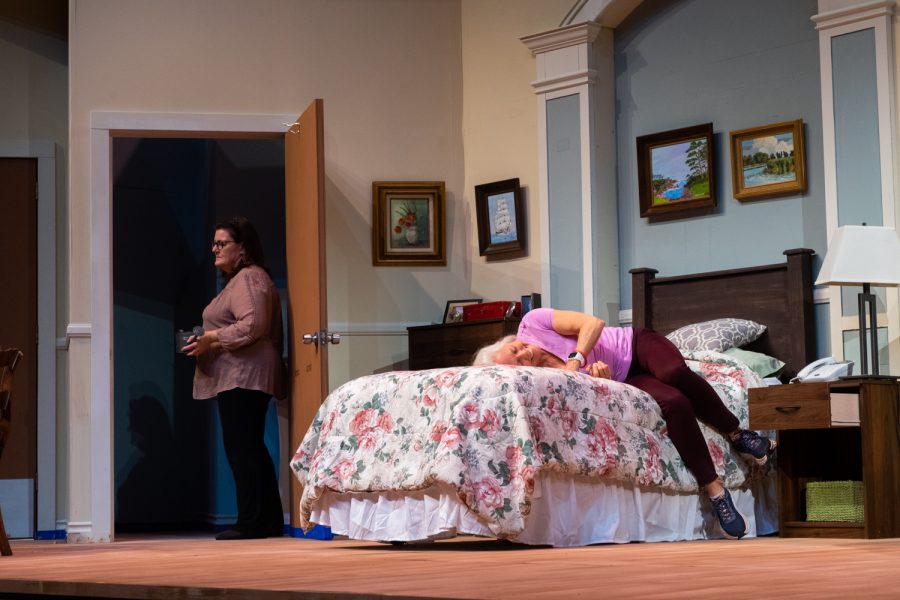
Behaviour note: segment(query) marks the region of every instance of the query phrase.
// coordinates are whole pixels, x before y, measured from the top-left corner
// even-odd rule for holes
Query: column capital
[[[896,0],[877,0],[873,2],[865,2],[819,13],[811,17],[816,29],[820,30],[842,26],[864,20],[880,17],[889,17],[895,13]]]
[[[592,43],[602,28],[599,24],[592,22],[585,22],[579,24],[562,27],[536,34],[525,36],[520,39],[532,52],[535,56],[539,54],[573,46]]]

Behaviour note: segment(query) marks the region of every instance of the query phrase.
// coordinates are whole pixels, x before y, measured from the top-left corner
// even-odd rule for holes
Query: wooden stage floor
[[[578,548],[527,547],[499,541],[464,537],[427,544],[398,546],[342,540],[323,541],[288,538],[221,542],[198,536],[145,536],[125,538],[110,544],[71,544],[14,540],[12,557],[0,557],[0,598],[32,598],[37,594],[96,598],[285,598],[330,600],[454,598],[504,600],[579,598],[900,598],[900,539],[876,540],[804,539],[767,538],[739,541],[707,541],[593,546]]]

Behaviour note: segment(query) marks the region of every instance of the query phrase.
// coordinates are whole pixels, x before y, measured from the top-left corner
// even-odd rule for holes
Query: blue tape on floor
[[[66,530],[46,530],[42,531],[38,530],[34,539],[39,540],[65,540],[67,536],[66,535]]]
[[[315,525],[310,531],[305,532],[300,528],[294,528],[289,526],[285,527],[287,535],[296,538],[302,538],[322,540],[330,540],[334,538],[330,527]]]

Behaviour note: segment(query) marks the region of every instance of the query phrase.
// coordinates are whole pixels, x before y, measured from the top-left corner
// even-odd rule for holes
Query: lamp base
[[[900,376],[894,375],[886,375],[880,374],[876,375],[868,374],[862,374],[858,375],[844,376],[839,377],[839,381],[873,381],[871,380],[886,382],[896,382]]]

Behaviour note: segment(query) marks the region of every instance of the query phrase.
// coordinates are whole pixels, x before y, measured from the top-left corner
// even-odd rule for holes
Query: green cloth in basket
[[[808,482],[806,490],[806,503],[807,521],[822,521],[863,522],[864,518],[863,491],[862,481],[822,481],[820,482]]]

